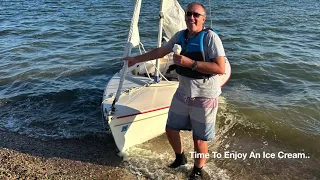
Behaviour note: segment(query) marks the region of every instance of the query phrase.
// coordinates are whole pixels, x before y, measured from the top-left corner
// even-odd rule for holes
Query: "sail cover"
[[[181,6],[180,5],[177,0],[163,0],[163,5],[162,10],[164,15],[163,24],[163,28],[167,37],[170,38],[177,32],[181,30],[186,29],[185,18],[185,13]]]

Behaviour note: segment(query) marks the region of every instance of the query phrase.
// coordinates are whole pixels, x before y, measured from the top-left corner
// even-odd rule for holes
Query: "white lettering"
[[[275,154],[273,153],[268,153],[263,151],[263,158],[269,158],[267,159],[273,158],[271,159],[275,158]]]
[[[224,151],[224,158],[228,158],[226,159],[231,158],[235,160],[240,159],[241,159],[245,160],[247,156],[247,153],[243,153],[231,152],[226,151],[225,153]]]
[[[222,158],[222,154],[217,152],[213,152],[213,158]]]
[[[209,156],[209,153],[201,153],[193,152],[189,152],[192,158],[209,158],[210,154]]]
[[[251,152],[249,158],[261,158],[261,157],[260,153]]]
[[[280,151],[279,153],[278,151],[278,158],[282,159],[283,158],[293,159],[302,158],[309,158],[309,156],[306,156],[305,153],[288,153]]]

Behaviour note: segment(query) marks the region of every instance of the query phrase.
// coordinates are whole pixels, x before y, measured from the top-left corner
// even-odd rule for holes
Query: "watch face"
[[[197,68],[197,61],[194,61],[191,69],[194,70]]]

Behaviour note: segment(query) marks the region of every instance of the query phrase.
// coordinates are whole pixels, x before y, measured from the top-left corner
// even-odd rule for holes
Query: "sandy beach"
[[[123,168],[122,158],[117,155],[115,144],[113,143],[111,139],[92,137],[87,137],[80,139],[73,139],[49,141],[44,141],[5,131],[0,131],[0,179],[135,179],[133,175],[127,170]]]

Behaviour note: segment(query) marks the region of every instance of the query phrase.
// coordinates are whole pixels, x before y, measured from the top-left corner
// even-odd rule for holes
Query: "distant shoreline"
[[[24,178],[46,178],[60,179],[134,179],[134,175],[127,170],[123,168],[122,158],[117,155],[115,144],[111,141],[112,139],[106,139],[90,137],[86,137],[79,139],[71,139],[47,141],[42,141],[38,139],[30,138],[16,133],[0,130],[0,178],[11,179]]]

